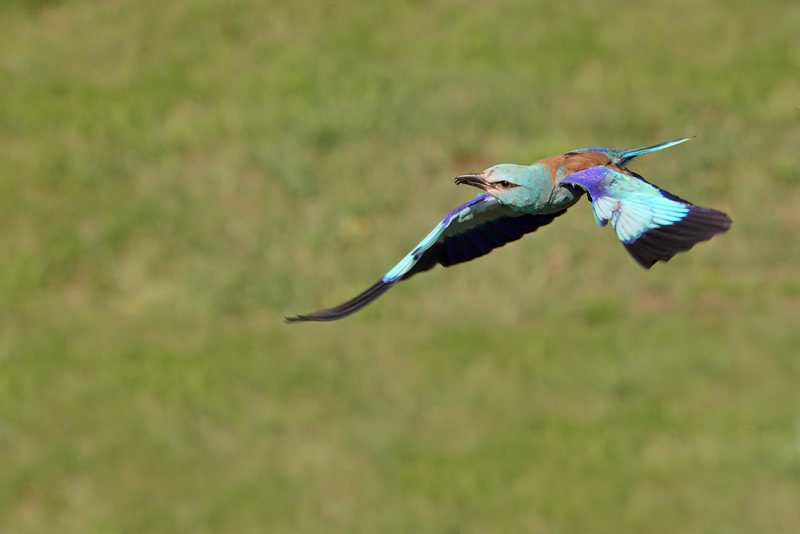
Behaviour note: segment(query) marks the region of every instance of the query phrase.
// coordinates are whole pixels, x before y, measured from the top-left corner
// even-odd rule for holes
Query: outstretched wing
[[[591,198],[595,220],[603,227],[610,221],[618,236],[630,254],[645,268],[649,268],[658,261],[667,261],[679,252],[689,250],[697,243],[729,230],[731,220],[725,213],[708,208],[699,207],[648,182],[640,176],[615,165],[592,167],[569,175],[561,182],[575,184],[585,188]]]
[[[359,310],[375,300],[398,282],[440,264],[446,267],[475,259],[509,242],[514,241],[548,223],[566,210],[548,214],[527,214],[515,212],[501,204],[488,194],[483,194],[449,212],[441,222],[409,253],[379,280],[359,295],[338,306],[308,314],[285,318],[286,322],[309,321],[330,321],[342,318]]]

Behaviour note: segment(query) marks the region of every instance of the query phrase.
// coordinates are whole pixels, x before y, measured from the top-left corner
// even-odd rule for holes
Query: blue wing
[[[569,175],[561,182],[579,185],[588,192],[592,202],[594,216],[598,224],[604,226],[610,221],[618,236],[630,254],[645,268],[649,268],[658,261],[667,261],[679,252],[689,250],[697,243],[729,230],[731,220],[725,213],[708,208],[699,207],[648,182],[640,176],[617,165],[592,167]]]
[[[450,211],[440,223],[409,253],[379,280],[359,295],[336,307],[302,315],[286,318],[286,322],[309,321],[329,321],[339,319],[358,311],[381,296],[398,282],[440,264],[446,267],[475,259],[509,242],[514,241],[548,223],[566,210],[548,214],[529,214],[519,213],[505,207],[488,194],[482,194],[469,202]]]

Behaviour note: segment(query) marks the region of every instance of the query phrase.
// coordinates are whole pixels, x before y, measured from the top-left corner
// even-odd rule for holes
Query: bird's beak
[[[487,190],[491,185],[484,177],[484,172],[478,173],[473,173],[457,176],[454,180],[457,185],[464,184],[470,185],[479,188],[483,190]]]

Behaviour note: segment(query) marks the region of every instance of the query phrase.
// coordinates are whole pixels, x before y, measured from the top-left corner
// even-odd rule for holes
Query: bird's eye
[[[502,188],[509,188],[515,185],[510,182],[505,180],[502,180],[494,183],[497,183],[495,184]]]

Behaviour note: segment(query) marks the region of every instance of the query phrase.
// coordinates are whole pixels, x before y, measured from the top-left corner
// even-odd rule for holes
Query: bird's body
[[[580,149],[540,160],[530,165],[500,164],[479,173],[461,175],[454,181],[481,188],[484,193],[452,211],[408,254],[376,283],[358,296],[336,307],[308,314],[286,318],[286,322],[335,320],[351,314],[373,301],[399,281],[440,264],[446,267],[474,259],[549,223],[580,199],[584,192],[588,192],[596,222],[604,227],[609,220],[629,253],[646,269],[658,261],[667,261],[675,254],[728,229],[731,221],[725,213],[696,206],[651,184],[626,168],[626,164],[639,155],[669,147],[687,140],[678,140],[633,150],[618,150],[602,148]]]

